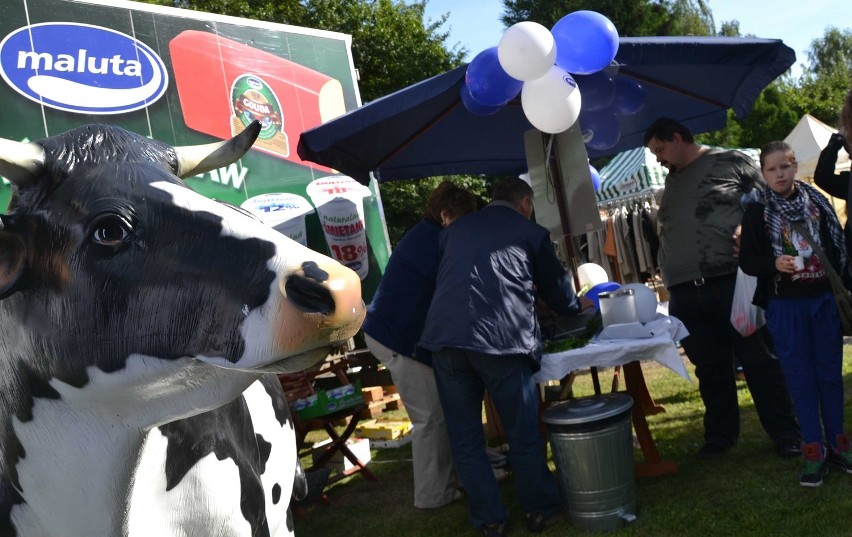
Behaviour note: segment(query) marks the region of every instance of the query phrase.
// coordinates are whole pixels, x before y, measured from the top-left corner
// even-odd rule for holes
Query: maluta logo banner
[[[168,73],[161,59],[145,44],[121,32],[97,26],[62,22],[37,24],[23,27],[7,35],[0,44],[0,75],[16,91],[27,98],[54,109],[87,114],[119,114],[143,108],[158,100],[166,90],[168,83]]]

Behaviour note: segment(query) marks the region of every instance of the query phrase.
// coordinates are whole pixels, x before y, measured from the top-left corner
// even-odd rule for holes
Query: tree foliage
[[[733,148],[761,147],[770,141],[781,140],[786,137],[798,121],[801,114],[788,100],[788,89],[781,80],[771,84],[761,93],[750,111],[745,118],[741,119],[736,118],[732,110],[728,110],[727,128],[721,130],[699,135],[697,139],[702,143],[718,146]]]
[[[811,77],[830,74],[839,74],[849,76],[852,72],[852,30],[847,29],[842,31],[834,27],[829,27],[822,38],[813,40],[808,55],[809,65],[805,74]]]
[[[720,26],[720,31],[719,29],[718,35],[728,37],[737,37],[741,35],[740,33],[739,22],[738,20],[733,20],[729,21],[723,21]]]
[[[670,15],[665,22],[665,26],[659,28],[656,35],[707,36],[715,35],[715,25],[711,10],[704,0],[673,0],[667,3]]]
[[[787,80],[788,89],[787,98],[794,108],[802,114],[809,113],[829,125],[837,125],[838,119],[844,96],[852,86],[852,31],[829,27],[821,38],[814,39],[808,52],[808,64],[804,65],[802,75],[798,80]]]
[[[711,35],[715,34],[712,13],[704,0],[504,0],[504,13],[501,19],[506,27],[527,20],[537,22],[550,29],[563,15],[580,10],[592,10],[602,14],[611,20],[621,36],[688,35]]]

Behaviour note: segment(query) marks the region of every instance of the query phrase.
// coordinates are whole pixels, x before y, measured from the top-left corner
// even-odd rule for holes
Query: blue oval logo
[[[20,94],[40,104],[64,111],[85,114],[118,114],[143,108],[158,100],[168,87],[168,75],[164,63],[150,47],[127,35],[108,28],[76,23],[43,23],[23,27],[7,35],[0,44],[0,76]]]

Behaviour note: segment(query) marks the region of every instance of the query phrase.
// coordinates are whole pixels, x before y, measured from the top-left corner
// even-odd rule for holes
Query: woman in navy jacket
[[[393,251],[367,313],[363,328],[367,346],[373,355],[389,370],[414,427],[412,434],[412,448],[414,487],[414,505],[418,508],[437,508],[461,497],[454,470],[444,419],[429,356],[423,352],[415,354],[415,346],[421,335],[434,290],[439,258],[439,237],[444,227],[460,216],[477,210],[477,198],[471,193],[445,180],[431,194],[422,220],[408,231]]]

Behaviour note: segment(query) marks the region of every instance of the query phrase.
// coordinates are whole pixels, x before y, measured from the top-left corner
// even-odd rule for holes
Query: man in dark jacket
[[[499,183],[494,190],[492,203],[478,212],[458,218],[441,236],[441,257],[436,286],[420,345],[433,353],[433,366],[449,435],[454,462],[469,499],[472,524],[486,535],[504,535],[507,516],[486,452],[482,424],[482,399],[486,388],[496,406],[510,443],[510,462],[514,471],[519,501],[526,514],[530,531],[543,531],[546,519],[562,507],[556,480],[547,467],[544,440],[540,433],[538,418],[539,396],[532,376],[539,368],[542,353],[534,304],[540,296],[556,314],[571,316],[592,305],[588,299],[576,297],[572,282],[556,256],[547,230],[529,220],[533,210],[532,187],[518,178]]]

